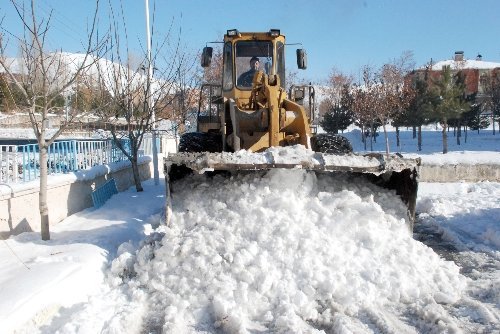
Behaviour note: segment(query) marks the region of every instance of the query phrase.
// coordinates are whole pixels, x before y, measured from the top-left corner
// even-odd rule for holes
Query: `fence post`
[[[19,168],[18,165],[18,150],[16,145],[14,148],[13,146],[14,155],[13,164],[14,182],[17,183],[18,181]]]
[[[23,182],[26,182],[26,174],[28,167],[27,169],[26,158],[26,146],[23,145],[22,148],[22,154],[23,172]]]
[[[73,171],[77,171],[78,169],[78,158],[77,149],[76,140],[73,140],[72,142],[72,146],[73,164]]]

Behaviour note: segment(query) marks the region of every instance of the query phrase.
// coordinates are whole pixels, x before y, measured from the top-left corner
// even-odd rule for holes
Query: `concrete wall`
[[[421,182],[457,182],[461,181],[472,182],[487,181],[496,182],[500,182],[500,161],[499,164],[466,164],[440,165],[424,164],[420,167],[419,180]]]
[[[85,209],[93,206],[91,195],[93,190],[101,185],[107,180],[111,178],[115,179],[118,191],[122,191],[127,189],[134,185],[132,170],[130,166],[127,166],[86,181],[64,181],[57,184],[48,186],[48,198],[49,216],[51,224],[57,224],[68,216]],[[39,189],[38,182],[34,182],[32,186],[18,190],[15,189],[9,193],[2,192],[0,196],[0,239],[4,239],[23,232],[36,231],[40,231],[40,218],[38,200],[38,193]],[[139,165],[141,180],[145,180],[151,178],[151,161],[146,161]]]

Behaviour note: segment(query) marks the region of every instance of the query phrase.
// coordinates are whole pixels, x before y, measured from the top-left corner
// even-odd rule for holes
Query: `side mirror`
[[[213,49],[212,47],[204,47],[203,50],[201,58],[201,66],[205,68],[210,66],[212,57]]]
[[[296,50],[297,58],[297,65],[299,69],[306,69],[307,67],[307,55],[305,50],[303,49],[298,49]]]

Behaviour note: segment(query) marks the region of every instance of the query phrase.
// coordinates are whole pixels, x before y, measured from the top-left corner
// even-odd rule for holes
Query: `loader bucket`
[[[270,148],[261,153],[254,153],[242,150],[235,153],[224,152],[220,153],[194,152],[170,153],[164,160],[164,171],[167,184],[167,224],[169,220],[171,210],[170,203],[170,182],[174,181],[191,172],[200,173],[219,171],[269,170],[277,168],[292,169],[303,169],[317,172],[350,173],[367,177],[371,182],[381,187],[394,190],[406,205],[409,222],[412,227],[415,217],[415,212],[418,184],[417,180],[420,163],[420,159],[406,159],[396,155],[389,156],[378,154],[359,155],[355,154],[340,155],[314,152],[306,149],[301,150],[291,147],[280,147],[276,148]]]

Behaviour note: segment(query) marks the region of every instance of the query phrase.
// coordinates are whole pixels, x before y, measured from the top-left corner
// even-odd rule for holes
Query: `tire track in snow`
[[[468,333],[489,333],[500,332],[499,296],[494,286],[500,270],[500,261],[498,257],[498,252],[490,251],[474,243],[469,235],[457,235],[458,228],[454,230],[453,237],[449,237],[450,232],[444,230],[434,217],[426,216],[415,224],[414,238],[424,243],[445,259],[455,262],[460,268],[460,272],[469,279],[464,295],[457,303],[443,306],[452,316],[462,319],[461,327]],[[470,250],[471,246],[477,250]],[[489,286],[486,282],[492,282]],[[477,249],[485,249],[482,251]]]

